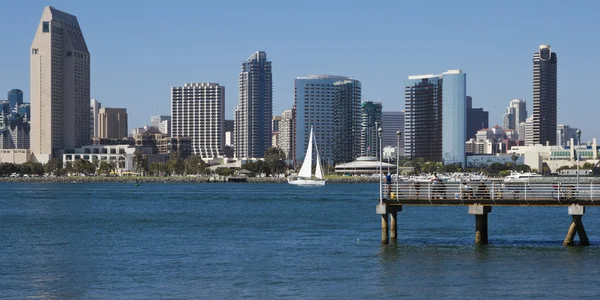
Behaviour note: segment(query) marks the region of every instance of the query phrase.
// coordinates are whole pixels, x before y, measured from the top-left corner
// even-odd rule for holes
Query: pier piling
[[[491,206],[474,205],[470,205],[468,211],[470,215],[475,215],[476,222],[475,235],[475,245],[481,245],[488,244],[488,215],[492,210]]]
[[[381,243],[384,244],[388,244],[390,238],[395,241],[397,238],[397,212],[402,211],[402,205],[396,205],[392,206],[384,204],[378,204],[376,207],[376,213],[381,215],[381,220],[382,228],[381,232],[382,236]]]
[[[582,246],[589,246],[589,241],[582,222],[582,217],[585,212],[585,206],[573,205],[568,207],[568,212],[572,217],[572,221],[571,223],[565,239],[562,246],[569,246],[574,245],[574,239],[576,232],[579,237],[581,247]]]

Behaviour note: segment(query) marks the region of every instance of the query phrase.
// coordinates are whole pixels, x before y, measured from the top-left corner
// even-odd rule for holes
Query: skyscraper
[[[534,53],[533,58],[533,138],[532,142],[535,144],[545,144],[549,142],[551,146],[556,144],[557,114],[557,57],[556,53],[551,51],[550,45],[541,45],[538,51]]]
[[[284,111],[279,125],[279,140],[278,146],[285,154],[288,161],[293,161],[294,145],[294,136],[295,132],[294,127],[294,113],[293,109],[289,109]]]
[[[467,127],[466,140],[468,140],[475,137],[478,130],[490,127],[489,126],[489,112],[484,110],[480,107],[473,107],[471,95],[466,97],[467,105]]]
[[[224,143],[225,139],[224,124],[225,88],[217,83],[189,83],[181,87],[173,87],[171,90],[172,137],[190,137],[192,140],[192,151],[194,155],[198,155],[204,159],[210,159],[224,156]]]
[[[128,116],[125,108],[100,108],[98,115],[98,137],[102,138],[115,139],[120,139],[128,136]]]
[[[239,102],[234,112],[235,126],[234,140],[236,157],[241,158],[262,158],[267,149],[271,147],[272,139],[272,77],[271,62],[267,60],[266,52],[260,51],[253,54],[242,64],[239,76]]]
[[[95,99],[92,99],[90,105],[90,137],[95,138],[95,137],[99,137],[98,122],[98,117],[99,111],[101,107],[101,103]]]
[[[526,121],[527,116],[526,105],[526,100],[518,99],[511,100],[503,117],[503,129],[509,129],[518,130],[519,124]],[[520,138],[520,139],[524,140],[524,137]]]
[[[295,162],[301,162],[304,158],[312,125],[314,132],[322,162],[329,165],[351,161],[360,155],[361,93],[361,85],[358,80],[343,76],[321,75],[310,75],[306,77],[298,77],[295,81],[295,106],[296,110],[295,123]]]
[[[19,89],[13,89],[8,92],[8,100],[10,104],[11,110],[13,110],[23,104],[23,92]]]
[[[401,155],[404,155],[403,146],[404,148],[404,121],[405,117],[403,111],[382,111],[382,127],[386,130],[383,130],[383,138],[382,136],[383,147],[391,146],[392,147],[397,147],[398,142],[397,138],[397,133],[399,130],[402,134],[400,140]]]
[[[151,116],[150,121],[150,125],[157,128],[162,134],[167,135],[171,135],[171,116],[159,115],[155,116]]]
[[[439,75],[428,75],[410,76],[405,83],[405,156],[412,158],[422,158],[428,161],[440,161],[446,164],[459,164],[463,167],[466,167],[465,145],[467,121],[466,74],[460,70],[450,70]]]
[[[378,128],[383,127],[382,120],[382,103],[380,102],[365,101],[361,105],[361,141],[360,156],[367,156],[380,157],[381,153],[382,145],[379,145]]]
[[[89,110],[90,92],[90,55],[76,17],[51,7],[45,7],[30,49],[30,67],[31,117],[31,146],[32,152],[37,160],[44,163],[53,157],[58,157],[66,150],[72,150],[90,142],[90,114]]]

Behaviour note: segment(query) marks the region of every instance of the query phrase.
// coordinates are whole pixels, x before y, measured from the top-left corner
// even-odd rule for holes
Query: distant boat
[[[288,183],[290,184],[304,186],[321,186],[325,185],[325,181],[323,178],[323,174],[320,161],[320,157],[315,139],[314,143],[316,152],[316,166],[315,173],[313,179],[312,168],[312,150],[314,137],[313,134],[313,128],[311,127],[308,146],[306,152],[304,160],[300,170],[296,178],[288,178]]]
[[[509,183],[521,183],[528,182],[532,178],[540,178],[543,176],[542,175],[535,173],[526,172],[522,173],[518,172],[511,172],[511,174],[505,177],[504,182]]]

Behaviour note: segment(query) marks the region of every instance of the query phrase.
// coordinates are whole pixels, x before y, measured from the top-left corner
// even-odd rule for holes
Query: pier
[[[402,211],[403,206],[466,206],[468,214],[475,216],[475,244],[483,245],[488,243],[488,216],[493,210],[493,206],[562,206],[567,208],[566,213],[573,218],[562,245],[567,246],[575,245],[575,236],[579,236],[579,245],[588,246],[589,242],[582,221],[586,206],[600,206],[600,183],[508,183],[488,181],[479,181],[466,183],[454,182],[395,182],[388,184],[381,184],[380,198],[376,208],[376,213],[381,216],[382,228],[382,245],[398,239],[397,224],[398,212]]]

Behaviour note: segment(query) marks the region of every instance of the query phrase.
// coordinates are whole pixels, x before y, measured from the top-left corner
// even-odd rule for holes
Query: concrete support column
[[[394,241],[398,240],[397,239],[397,211],[393,210],[395,211],[393,211],[389,213],[390,231],[390,239]]]
[[[476,222],[475,239],[475,245],[481,245],[488,244],[488,215],[492,210],[492,206],[483,206],[478,204],[476,205],[470,205],[468,209],[469,215],[475,215]]]
[[[382,236],[381,243],[383,244],[387,244],[389,243],[388,228],[388,216],[387,214],[383,214],[381,215],[382,227],[382,232],[381,230]]]
[[[585,212],[585,206],[573,205],[568,207],[568,212],[572,217],[572,221],[571,223],[565,239],[562,246],[569,246],[574,245],[574,238],[576,233],[578,234],[580,241],[580,246],[589,246],[589,241],[582,222],[582,217]]]

